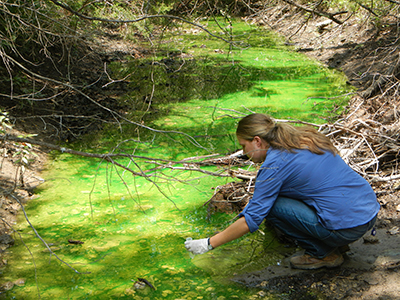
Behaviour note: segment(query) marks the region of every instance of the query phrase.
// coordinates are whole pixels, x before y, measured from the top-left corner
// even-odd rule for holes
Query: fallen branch
[[[220,172],[212,172],[201,169],[199,166],[204,165],[212,165],[225,164],[222,160],[226,159],[226,160],[230,161],[243,153],[240,151],[228,156],[212,159],[209,158],[217,154],[204,156],[195,157],[189,158],[193,160],[192,162],[187,158],[180,161],[174,161],[143,156],[124,153],[107,153],[103,154],[83,152],[52,144],[27,138],[23,138],[10,135],[0,135],[0,140],[7,141],[12,141],[22,143],[26,143],[43,147],[61,152],[84,157],[95,158],[106,161],[129,172],[133,175],[143,177],[151,181],[151,177],[159,177],[159,174],[147,174],[156,170],[165,169],[191,171],[198,172],[212,176],[221,177],[236,177],[244,179],[243,175],[239,175],[241,171],[232,171],[228,169],[224,169]],[[141,170],[137,164],[135,166],[141,171],[139,172],[135,171],[131,168],[116,161],[116,158],[125,158],[145,160],[147,164],[155,164],[159,167],[146,170]],[[195,161],[200,158],[206,158],[206,161]],[[175,166],[181,164],[184,166]]]
[[[41,240],[41,241],[45,246],[48,250],[50,254],[50,256],[53,255],[58,260],[62,263],[64,264],[75,272],[79,274],[90,274],[90,272],[80,272],[67,263],[55,254],[47,243],[39,234],[35,228],[30,221],[27,215],[23,205],[19,199],[11,193],[7,193],[4,189],[2,189],[4,193],[8,195],[14,199],[20,206],[23,212],[25,218],[27,222],[33,231],[37,238]]]
[[[400,5],[400,2],[393,0],[386,0],[384,1],[388,1],[388,2]]]
[[[386,75],[381,74],[378,79],[378,80],[374,81],[372,85],[370,86],[364,91],[360,93],[360,96],[365,99],[368,99],[376,95],[377,92],[381,90],[383,91],[385,89],[385,85],[390,81],[390,78],[395,77],[399,74],[400,74],[400,59],[398,59],[396,64],[391,65],[386,74]]]
[[[357,4],[365,9],[375,16],[378,16],[371,8],[357,1],[356,2]]]
[[[294,2],[295,1],[287,0],[282,0],[285,2],[289,4],[297,7],[307,12],[315,14],[321,16],[325,17],[340,25],[344,23],[343,22],[335,18],[336,15],[344,14],[348,12],[346,11],[342,11],[334,13],[323,12],[312,9],[309,8]]]

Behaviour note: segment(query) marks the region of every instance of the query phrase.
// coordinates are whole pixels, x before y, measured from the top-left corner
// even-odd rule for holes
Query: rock
[[[379,283],[379,279],[374,276],[370,274],[365,274],[361,276],[360,279],[365,281],[366,282],[370,285],[378,285]]]
[[[376,236],[368,235],[366,237],[365,235],[363,239],[364,243],[375,244],[379,242],[379,240]]]
[[[263,298],[264,297],[267,295],[265,291],[259,291],[257,294],[258,296]]]
[[[391,261],[389,262],[388,262],[384,264],[385,268],[391,270],[395,270],[399,268],[400,266],[400,261]]]
[[[7,282],[1,285],[0,288],[0,292],[4,292],[10,290],[14,287],[14,283],[10,281],[8,282]]]
[[[331,24],[333,22],[330,20],[324,20],[324,21],[317,23],[316,26],[319,33],[321,33],[325,30],[327,26]]]
[[[380,202],[381,206],[386,206],[388,202],[386,199],[379,199],[379,204]]]
[[[134,289],[139,290],[143,289],[147,286],[146,285],[144,282],[140,281],[136,281],[133,286]]]
[[[25,279],[21,278],[20,278],[14,281],[14,283],[15,285],[20,286],[24,286],[25,284]]]
[[[388,233],[390,233],[392,235],[398,234],[400,230],[400,228],[396,226],[392,227],[389,231],[388,229]]]

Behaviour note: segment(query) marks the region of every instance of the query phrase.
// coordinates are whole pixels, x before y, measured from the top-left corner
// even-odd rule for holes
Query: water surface
[[[228,279],[235,274],[262,268],[272,264],[279,264],[285,249],[274,240],[272,233],[265,230],[247,236],[200,256],[191,257],[182,244],[187,237],[204,238],[222,230],[234,221],[234,215],[208,212],[204,203],[213,195],[213,188],[231,182],[232,178],[212,177],[202,173],[158,168],[158,163],[139,158],[118,160],[136,172],[153,169],[150,179],[138,176],[95,159],[75,157],[65,153],[55,153],[43,175],[46,181],[37,191],[38,197],[27,204],[26,208],[30,221],[40,235],[52,248],[58,259],[49,253],[21,215],[18,224],[18,231],[23,239],[10,249],[9,265],[2,275],[4,281],[13,281],[19,278],[27,280],[25,286],[17,286],[5,295],[10,299],[38,299],[38,294],[45,299],[247,299],[258,292],[235,284]],[[318,123],[328,121],[345,103],[345,97],[337,97],[348,92],[344,77],[299,54],[284,47],[278,37],[246,24],[234,22],[232,32],[242,43],[238,49],[198,31],[185,34],[169,34],[151,59],[134,60],[127,58],[123,64],[114,63],[110,67],[116,77],[123,77],[130,73],[127,93],[120,101],[125,104],[127,117],[136,121],[145,120],[145,124],[162,132],[147,130],[132,124],[110,125],[104,130],[71,147],[90,152],[119,152],[177,161],[189,157],[214,153],[226,154],[239,148],[234,134],[237,121],[250,112],[268,113],[275,118],[296,119]],[[146,278],[156,289],[135,290],[132,286],[138,278]],[[221,167],[202,167],[206,171],[219,172]],[[216,34],[220,30],[210,23],[207,28]],[[70,244],[68,240],[82,241],[84,244]]]

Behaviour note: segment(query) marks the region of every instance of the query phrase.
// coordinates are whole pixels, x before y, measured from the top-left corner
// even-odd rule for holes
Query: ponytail
[[[332,143],[327,137],[311,127],[305,126],[299,127],[295,127],[289,124],[283,123],[277,123],[269,116],[262,114],[251,114],[239,121],[236,133],[237,137],[242,139],[251,141],[256,136],[258,136],[267,142],[271,147],[282,150],[286,150],[292,152],[296,149],[307,149],[313,153],[318,154],[322,154],[326,151],[337,154],[337,150]]]

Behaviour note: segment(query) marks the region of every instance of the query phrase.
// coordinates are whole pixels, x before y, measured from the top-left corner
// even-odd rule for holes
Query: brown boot
[[[341,265],[344,261],[343,256],[335,251],[331,254],[321,259],[313,257],[309,254],[305,254],[298,256],[292,256],[290,259],[290,263],[293,268],[308,270],[317,269],[324,267],[331,268],[337,267]]]

